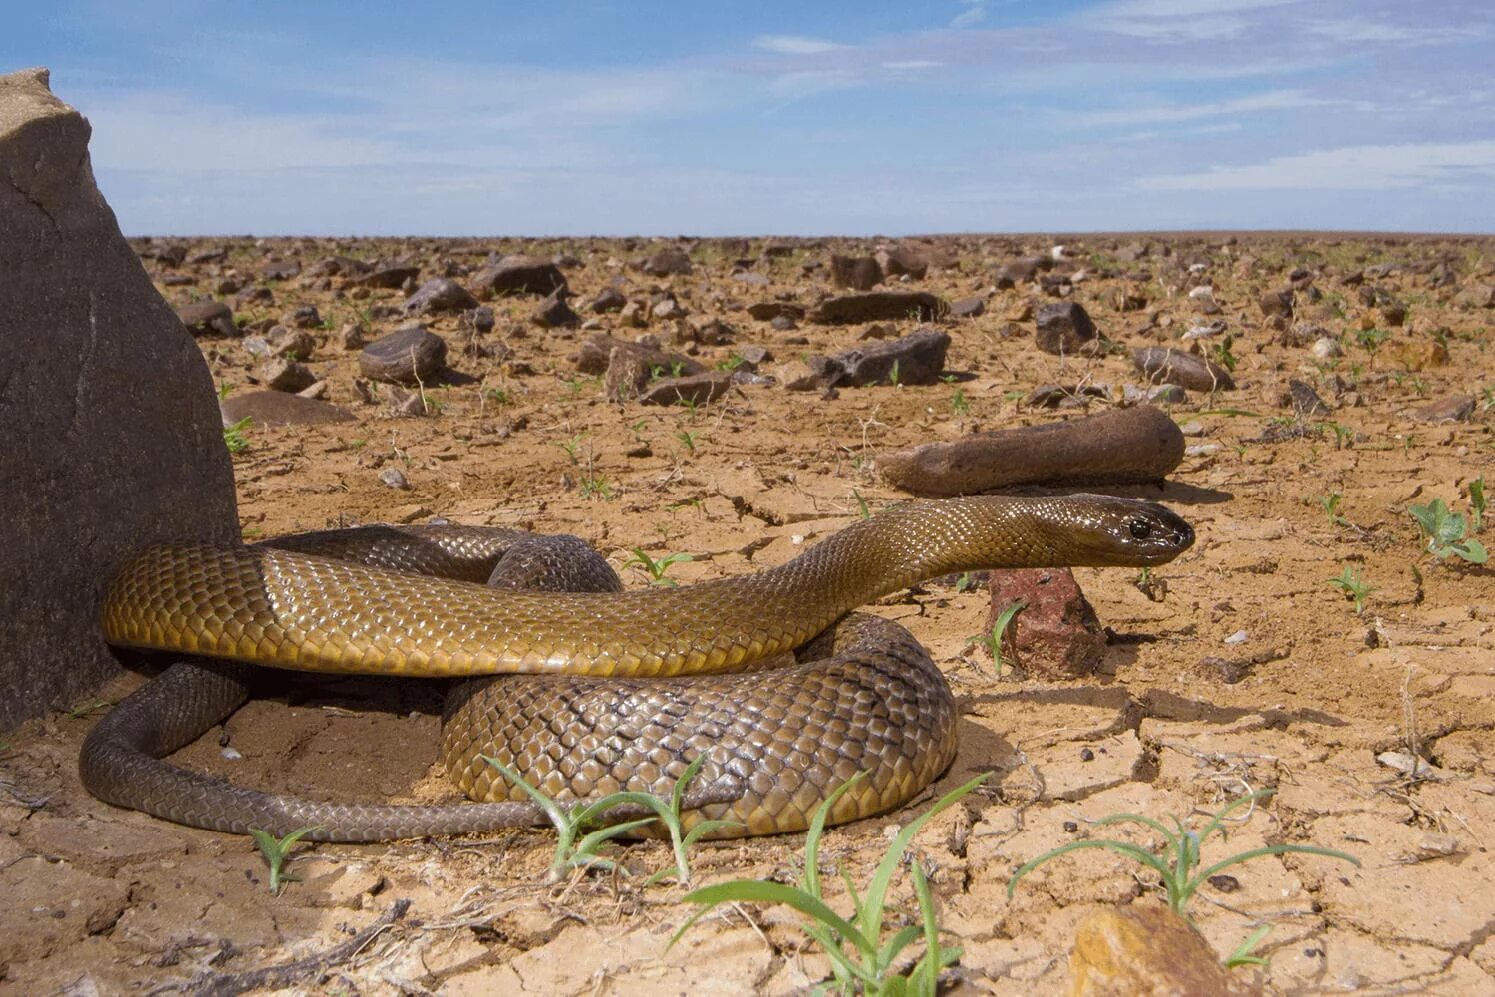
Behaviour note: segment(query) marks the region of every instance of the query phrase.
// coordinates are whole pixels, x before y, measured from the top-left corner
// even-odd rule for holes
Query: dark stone
[[[894,383],[902,384],[919,385],[938,383],[950,342],[950,336],[942,331],[925,328],[899,339],[875,343],[843,352],[831,358],[813,357],[809,361],[812,368],[822,365],[815,373],[829,386],[845,385],[855,387]]]
[[[531,317],[532,322],[544,328],[575,328],[581,324],[581,317],[566,303],[566,293],[564,289],[560,289],[543,300],[537,307]]]
[[[426,330],[423,326],[415,325],[391,333],[365,346],[359,356],[360,369],[363,375],[372,380],[397,384],[412,385],[433,378],[444,369],[447,345],[443,338]]]
[[[986,310],[986,300],[982,297],[968,297],[954,300],[950,306],[950,318],[975,318],[984,314]]]
[[[944,300],[929,292],[889,291],[878,291],[829,298],[815,306],[806,316],[809,321],[820,324],[842,324],[886,320],[909,319],[920,321],[936,320],[947,314],[950,307]]]
[[[597,295],[587,307],[592,312],[596,314],[620,311],[627,303],[628,299],[618,288],[608,287]]]
[[[660,378],[646,385],[637,398],[643,404],[668,405],[681,403],[690,404],[706,404],[724,395],[733,385],[732,373],[723,371],[709,371],[689,376]]]
[[[1296,417],[1303,417],[1328,415],[1330,410],[1317,393],[1309,384],[1297,379],[1290,379],[1288,385],[1288,401]]]
[[[404,303],[403,310],[408,316],[436,312],[459,311],[478,307],[478,302],[465,288],[453,281],[446,278],[434,278],[427,281]]]
[[[373,269],[350,280],[349,285],[385,289],[398,289],[419,277],[419,267],[404,265],[391,265]]]
[[[1057,355],[1075,354],[1081,347],[1097,339],[1097,332],[1093,322],[1083,307],[1072,300],[1045,305],[1037,310],[1035,344],[1042,351]]]
[[[285,321],[296,328],[305,329],[315,328],[321,325],[322,321],[319,311],[315,305],[305,304],[297,307],[286,317]]]
[[[232,312],[228,305],[218,301],[205,300],[189,303],[180,307],[176,311],[179,321],[194,335],[236,336],[240,333],[234,322]]]
[[[851,257],[833,254],[830,263],[832,285],[838,288],[846,288],[861,292],[869,291],[882,280],[882,271],[876,259],[872,257]]]
[[[689,256],[678,247],[664,247],[651,255],[639,266],[642,271],[652,276],[661,277],[673,275],[689,275],[693,268]]]
[[[0,77],[0,431],[0,591],[4,604],[0,638],[0,734],[25,720],[77,702],[119,669],[98,625],[104,588],[124,560],[151,544],[169,541],[235,543],[240,537],[231,462],[222,440],[213,385],[202,355],[169,305],[161,299],[94,182],[87,146],[91,128],[83,117],[49,93],[47,71],[31,69]]]
[[[496,317],[491,307],[484,305],[480,305],[464,312],[461,318],[463,325],[479,334],[485,334],[492,331],[496,323]]]
[[[251,420],[250,425],[270,426],[311,425],[354,421],[355,416],[346,409],[326,402],[271,390],[248,392],[232,395],[219,403],[224,426],[231,426],[246,418]]]
[[[286,261],[276,261],[266,264],[261,271],[264,280],[286,280],[300,275],[301,269],[299,263],[293,260]]]
[[[806,309],[801,305],[789,302],[775,301],[755,303],[749,306],[747,310],[751,318],[760,321],[772,321],[782,317],[787,317],[792,320],[796,321],[804,318]]]
[[[1178,385],[1186,389],[1205,392],[1234,389],[1236,385],[1226,369],[1197,355],[1184,351],[1155,346],[1136,349],[1133,354],[1134,365],[1155,383],[1169,383]]]
[[[495,263],[484,267],[471,279],[472,286],[492,295],[527,294],[549,295],[567,286],[565,276],[554,263],[537,258],[525,256],[507,256]]]

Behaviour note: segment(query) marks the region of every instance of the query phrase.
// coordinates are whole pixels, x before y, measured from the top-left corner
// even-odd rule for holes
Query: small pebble
[[[390,467],[380,471],[379,480],[388,487],[399,490],[409,490],[411,486],[403,472],[396,468]]]
[[[220,753],[222,758],[226,760],[233,761],[241,760],[243,756],[239,751],[232,747],[224,747]]]
[[[1223,643],[1230,645],[1240,644],[1245,642],[1248,638],[1248,633],[1244,630],[1240,630],[1223,639]]]

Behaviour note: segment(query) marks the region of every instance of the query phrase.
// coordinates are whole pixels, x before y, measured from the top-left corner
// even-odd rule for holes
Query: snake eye
[[[1128,525],[1129,531],[1134,538],[1140,540],[1148,539],[1152,532],[1152,527],[1150,523],[1142,519],[1132,519]]]

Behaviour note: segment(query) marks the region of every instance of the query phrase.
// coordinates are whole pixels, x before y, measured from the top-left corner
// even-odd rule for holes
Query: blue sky
[[[10,7],[0,39],[0,71],[49,65],[54,92],[90,117],[96,177],[128,234],[872,234],[1216,228],[1303,228],[1495,232],[1495,8],[1486,0],[1051,0],[860,0],[856,3],[573,2],[411,4],[54,0]]]

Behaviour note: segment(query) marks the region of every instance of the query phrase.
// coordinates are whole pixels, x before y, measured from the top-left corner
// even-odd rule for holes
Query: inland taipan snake
[[[844,821],[898,807],[944,771],[954,757],[956,712],[947,684],[922,647],[899,625],[850,610],[924,579],[983,567],[1144,566],[1168,562],[1192,544],[1194,532],[1179,516],[1154,503],[1093,495],[1052,497],[977,497],[905,503],[847,527],[787,563],[757,573],[674,588],[623,591],[605,560],[573,556],[581,541],[473,527],[369,527],[287,537],[254,546],[161,545],[128,561],[108,590],[102,618],[110,642],[212,657],[175,664],[124,701],[89,734],[79,763],[83,782],[99,798],[194,826],[237,832],[317,826],[311,837],[345,841],[389,839],[535,822],[536,810],[480,756],[495,756],[557,799],[587,798],[626,788],[664,795],[697,754],[709,756],[686,798],[694,817],[738,821],[744,834],[799,830],[828,793],[860,770],[869,774],[832,809],[831,821]],[[445,766],[472,802],[428,807],[320,803],[252,791],[157,760],[219,723],[245,699],[251,664],[309,671],[464,678],[502,673],[542,673],[460,683],[449,698],[443,738]],[[536,577],[544,588],[601,591],[528,591]]]

